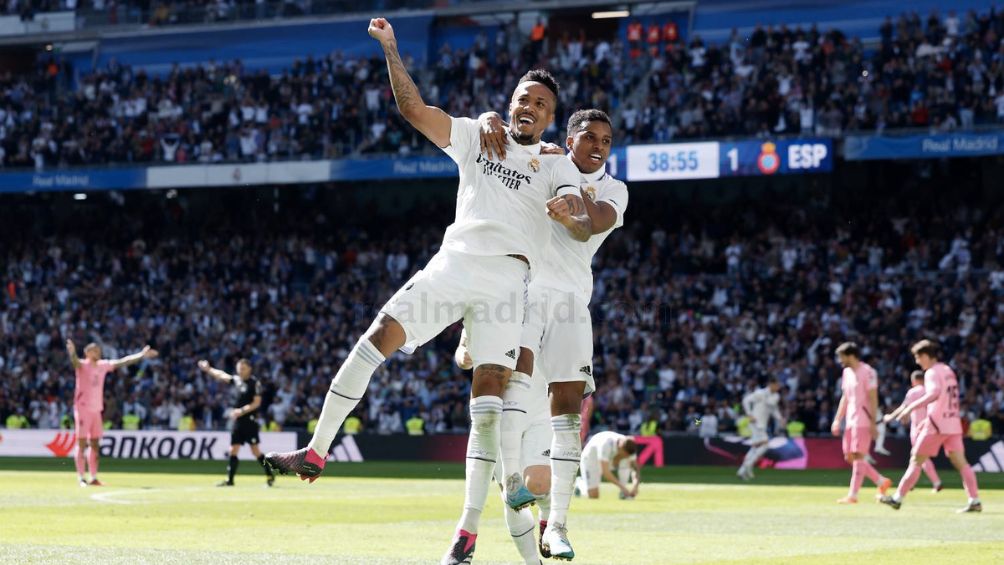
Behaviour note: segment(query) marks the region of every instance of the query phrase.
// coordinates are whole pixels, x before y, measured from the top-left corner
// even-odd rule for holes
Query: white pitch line
[[[104,503],[130,505],[134,503],[126,500],[118,500],[110,497],[118,495],[124,495],[133,494],[140,491],[133,491],[119,490],[117,491],[112,491],[93,494],[89,497],[93,500]]]

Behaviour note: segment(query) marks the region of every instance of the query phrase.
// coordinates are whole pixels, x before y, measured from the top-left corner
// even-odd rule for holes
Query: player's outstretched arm
[[[380,42],[386,58],[393,93],[400,112],[407,121],[440,148],[450,146],[451,122],[450,116],[437,107],[427,106],[421,96],[417,87],[407,71],[399,53],[394,31],[390,23],[385,18],[375,18],[370,21],[368,31],[369,35]]]
[[[111,361],[115,369],[129,366],[137,363],[145,359],[150,359],[158,356],[158,351],[153,349],[147,344],[141,351],[125,357]]]
[[[214,368],[205,360],[200,360],[197,365],[199,369],[211,376],[213,378],[222,382],[231,382],[234,377],[226,372]]]
[[[76,352],[75,345],[72,340],[68,339],[66,342],[66,347],[69,358],[72,366],[75,370],[80,366],[81,362]]]

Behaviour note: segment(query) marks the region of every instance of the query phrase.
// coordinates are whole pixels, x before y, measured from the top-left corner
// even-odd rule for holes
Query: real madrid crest
[[[540,163],[538,159],[536,158],[532,158],[529,162],[529,167],[531,171],[535,173],[539,171],[540,167]]]
[[[595,186],[589,185],[583,189],[584,191],[591,201],[596,202],[596,191],[597,193]]]

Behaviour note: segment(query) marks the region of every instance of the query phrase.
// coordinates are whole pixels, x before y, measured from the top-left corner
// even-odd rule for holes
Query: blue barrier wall
[[[265,69],[270,72],[277,72],[289,67],[296,60],[310,56],[320,57],[339,50],[347,56],[383,56],[378,43],[367,35],[368,19],[361,18],[344,21],[234,29],[220,28],[205,31],[178,33],[156,33],[135,37],[113,38],[102,40],[96,63],[100,69],[113,59],[155,75],[166,74],[175,62],[185,67],[211,61],[228,61],[240,59],[249,70]],[[401,55],[413,57],[418,64],[425,64],[432,20],[432,15],[399,17],[393,22]],[[85,72],[93,68],[90,56],[75,58],[78,71]]]

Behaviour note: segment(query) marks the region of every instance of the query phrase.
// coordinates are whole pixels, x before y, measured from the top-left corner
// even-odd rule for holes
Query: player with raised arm
[[[104,406],[103,399],[105,378],[111,371],[138,363],[143,360],[155,358],[159,353],[147,345],[140,351],[131,355],[114,360],[102,359],[102,347],[96,343],[89,343],[84,349],[84,359],[78,358],[73,340],[67,339],[66,349],[75,373],[74,414],[75,434],[78,444],[74,459],[80,486],[103,486],[97,477],[99,458],[99,443],[103,433],[102,413]],[[87,451],[86,462],[92,479],[88,484],[85,478],[85,451]]]
[[[251,362],[243,357],[236,363],[236,374],[232,375],[221,370],[213,368],[206,359],[198,361],[198,368],[218,381],[232,385],[233,393],[235,397],[235,407],[228,411],[228,417],[233,420],[233,428],[231,434],[231,444],[227,470],[228,478],[216,485],[222,487],[233,486],[239,460],[237,456],[242,445],[247,443],[258,462],[263,468],[267,478],[266,485],[272,487],[276,478],[265,462],[265,458],[260,450],[259,423],[257,419],[257,413],[262,401],[258,379],[253,376]]]
[[[474,368],[470,408],[472,423],[467,452],[464,511],[443,564],[470,562],[474,551],[479,519],[484,505],[498,451],[504,387],[516,363],[525,306],[526,282],[543,266],[540,252],[548,247],[551,234],[548,217],[576,233],[582,240],[590,238],[593,226],[580,197],[578,171],[571,162],[557,155],[540,155],[540,135],[553,122],[559,86],[546,71],[530,71],[522,77],[511,97],[509,134],[516,143],[503,161],[489,161],[479,150],[479,124],[473,119],[451,117],[438,108],[426,105],[401,60],[393,28],[386,19],[371,19],[368,33],[382,44],[393,92],[402,116],[457,163],[460,177],[455,222],[447,228],[440,251],[390,299],[354,347],[333,380],[309,447],[294,452],[266,455],[266,462],[281,473],[292,472],[312,481],[322,472],[328,450],[340,426],[365,393],[371,376],[387,357],[400,349],[410,353],[462,318],[470,335],[470,350]]]
[[[744,459],[737,473],[738,477],[747,481],[754,478],[753,468],[768,450],[768,444],[770,437],[768,433],[768,419],[773,418],[778,429],[784,428],[784,419],[779,409],[779,397],[780,381],[775,377],[771,377],[766,387],[759,388],[744,396],[742,403],[744,411],[748,418],[751,432],[751,446]]]
[[[845,458],[852,466],[852,478],[848,494],[836,502],[843,504],[854,504],[858,502],[858,493],[866,476],[877,485],[880,495],[884,495],[891,485],[891,480],[879,474],[875,468],[865,460],[876,432],[876,417],[878,406],[878,384],[877,373],[870,365],[860,360],[860,350],[855,342],[845,342],[835,350],[843,369],[841,380],[842,394],[831,429],[834,436],[840,436],[841,419],[845,421],[842,444]]]
[[[918,409],[926,406],[927,411],[912,449],[910,463],[900,482],[896,491],[892,496],[883,496],[880,501],[898,511],[907,493],[915,486],[925,462],[936,455],[943,447],[948,458],[961,475],[968,498],[967,506],[957,511],[961,513],[982,512],[982,505],[978,496],[977,478],[965,455],[962,426],[959,414],[959,390],[957,377],[950,367],[939,360],[940,351],[936,343],[926,339],[918,342],[910,348],[916,362],[924,372],[924,394],[903,408],[886,416],[887,423],[897,411],[898,418],[905,419]]]
[[[542,532],[540,545],[542,554],[560,559],[574,559],[574,552],[567,538],[566,520],[582,450],[580,431],[582,398],[595,390],[592,375],[593,334],[589,305],[593,289],[592,258],[608,235],[621,226],[628,201],[628,187],[605,172],[605,165],[612,148],[613,134],[609,117],[601,110],[587,109],[574,112],[567,124],[565,145],[569,152],[567,157],[581,173],[580,187],[587,212],[592,219],[592,237],[583,242],[573,230],[552,223],[551,247],[546,250],[547,262],[529,287],[529,303],[516,369],[505,391],[501,441],[501,463],[506,505],[517,511],[536,500],[551,503],[548,518],[541,521]],[[545,470],[527,466],[527,452],[535,453],[537,445],[543,441],[533,430],[541,430],[540,417],[550,417],[550,478],[546,480],[539,476]],[[483,130],[491,133],[483,137],[482,146],[500,158],[505,158],[505,128],[497,116],[482,116]],[[532,514],[506,514],[513,536],[533,529]],[[545,498],[536,490],[546,486],[550,494]],[[550,402],[540,402],[550,391]],[[539,410],[549,408],[549,413],[539,414]]]
[[[891,421],[902,417],[907,407],[925,394],[924,377],[924,371],[916,370],[911,373],[911,387],[906,394],[902,403],[897,409],[883,418],[883,424]],[[922,424],[927,415],[927,405],[921,405],[909,412],[911,447],[916,445]],[[940,492],[943,486],[932,461],[928,458],[921,466],[924,472],[931,481],[933,486],[933,492]]]

